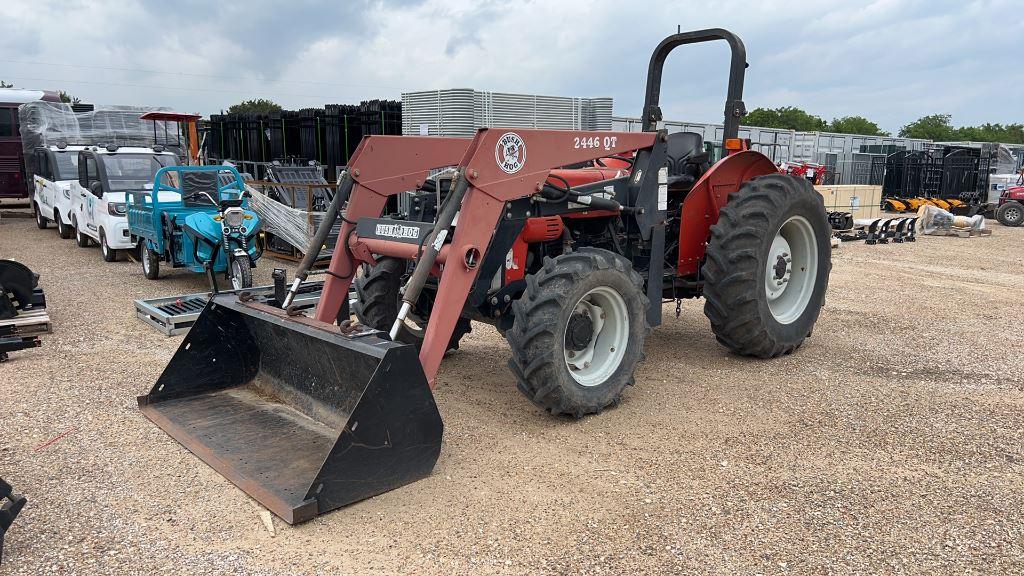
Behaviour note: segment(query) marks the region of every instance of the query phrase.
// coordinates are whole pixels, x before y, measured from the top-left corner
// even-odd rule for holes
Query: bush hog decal
[[[509,174],[514,174],[520,171],[524,165],[526,160],[526,154],[525,143],[519,135],[513,132],[509,132],[502,135],[496,146],[495,153],[496,161],[500,169]]]

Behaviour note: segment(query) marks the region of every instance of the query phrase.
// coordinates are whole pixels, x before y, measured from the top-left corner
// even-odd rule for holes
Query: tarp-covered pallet
[[[303,257],[302,251],[308,244],[335,192],[335,186],[328,184],[316,166],[273,166],[267,169],[268,180],[250,182],[251,204],[263,221],[265,249],[279,257],[297,261]],[[335,245],[341,220],[334,225],[327,239],[327,246]],[[329,260],[332,250],[323,250],[320,255],[322,260]]]

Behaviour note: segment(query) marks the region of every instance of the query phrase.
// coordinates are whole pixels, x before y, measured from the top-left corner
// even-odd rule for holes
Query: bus
[[[22,104],[38,100],[59,102],[60,98],[56,92],[36,90],[29,90],[10,88],[0,88],[0,198],[28,198],[32,190],[32,180],[25,177],[23,149],[18,120],[18,107]]]

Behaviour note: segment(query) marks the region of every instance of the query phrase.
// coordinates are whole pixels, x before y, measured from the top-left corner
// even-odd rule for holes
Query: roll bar
[[[654,131],[658,121],[662,120],[662,113],[659,105],[664,62],[671,51],[681,45],[720,40],[724,40],[729,43],[732,53],[724,118],[724,138],[738,138],[740,120],[746,113],[742,97],[746,64],[745,47],[741,39],[732,32],[719,28],[678,33],[665,38],[657,47],[651,57],[646,84],[645,102],[642,114],[642,131]]]

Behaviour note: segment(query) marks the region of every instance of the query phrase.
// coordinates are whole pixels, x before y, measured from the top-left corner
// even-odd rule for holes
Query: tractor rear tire
[[[995,215],[997,220],[1001,225],[1009,227],[1020,227],[1024,221],[1024,205],[1016,201],[1008,201],[997,208]]]
[[[647,320],[648,300],[644,291],[642,278],[625,258],[609,251],[593,248],[583,248],[577,251],[546,259],[541,270],[527,277],[527,287],[523,295],[513,303],[514,325],[504,333],[511,347],[510,367],[518,381],[518,389],[535,404],[554,415],[565,415],[578,418],[618,405],[624,388],[634,383],[635,366],[642,360],[644,341],[650,330]]]
[[[824,302],[831,266],[830,228],[821,196],[808,181],[782,174],[774,174],[754,178],[743,183],[720,211],[718,222],[711,227],[711,236],[702,270],[704,278],[705,313],[719,342],[737,354],[762,358],[771,358],[791,353],[798,348],[811,333]]]
[[[354,312],[361,323],[372,328],[386,332],[390,331],[399,311],[401,300],[400,291],[403,277],[407,269],[407,260],[386,257],[379,259],[376,265],[365,270],[364,274],[354,281],[358,297],[353,306]],[[418,348],[422,346],[428,318],[415,322],[420,328],[414,329],[405,323],[399,331],[396,340],[405,343],[414,345]],[[460,316],[449,341],[448,350],[458,350],[461,338],[472,331],[470,320]],[[421,301],[425,296],[421,294]],[[416,308],[411,312],[415,314]]]

